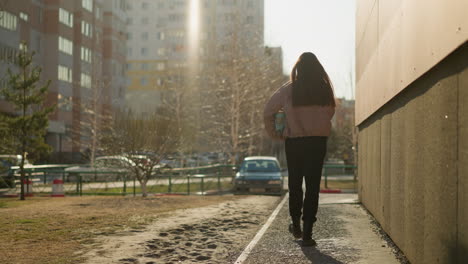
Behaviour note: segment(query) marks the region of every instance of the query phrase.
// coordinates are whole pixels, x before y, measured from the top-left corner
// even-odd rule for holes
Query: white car
[[[104,156],[96,158],[92,167],[91,164],[87,164],[79,166],[70,167],[65,169],[65,173],[66,171],[68,176],[68,181],[73,181],[77,179],[73,179],[80,175],[83,181],[106,181],[121,180],[123,175],[131,175],[131,168],[137,165],[133,161],[123,156]]]

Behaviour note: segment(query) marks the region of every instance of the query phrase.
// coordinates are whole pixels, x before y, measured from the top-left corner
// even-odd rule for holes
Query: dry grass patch
[[[242,198],[234,196],[211,196],[207,197],[191,196],[179,196],[175,197],[151,197],[147,198],[137,197],[78,197],[56,198],[31,198],[25,201],[19,201],[15,199],[0,199],[0,233],[2,237],[0,244],[0,263],[13,263],[17,264],[28,263],[80,263],[80,256],[75,253],[81,249],[84,244],[92,244],[96,236],[105,234],[111,235],[119,231],[142,229],[147,224],[166,213],[179,209],[202,207],[230,200]]]
[[[328,180],[328,189],[353,189],[357,190],[357,182],[346,180]],[[324,189],[325,189],[325,182],[323,179],[321,182],[321,188]]]

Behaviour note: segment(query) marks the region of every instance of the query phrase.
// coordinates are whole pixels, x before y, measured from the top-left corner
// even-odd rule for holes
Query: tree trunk
[[[148,196],[147,189],[147,181],[140,181],[141,189],[142,191],[142,195],[143,197],[147,197]]]
[[[24,122],[24,118],[26,115],[26,110],[27,112],[26,105],[26,90],[27,89],[23,88],[22,101],[22,111],[23,123],[22,127],[21,152],[21,156],[22,154],[20,165],[20,174],[21,172],[20,180],[21,192],[20,196],[20,200],[25,200],[24,185],[25,175],[24,166],[26,155],[26,128]],[[23,73],[23,85],[26,86],[25,82],[26,82],[27,77],[25,68],[22,69]]]
[[[22,156],[20,164],[20,184],[21,188],[20,195],[20,200],[25,200],[25,189],[24,191],[25,184],[24,186],[25,176],[24,166],[25,160],[25,153],[23,150],[22,155]]]

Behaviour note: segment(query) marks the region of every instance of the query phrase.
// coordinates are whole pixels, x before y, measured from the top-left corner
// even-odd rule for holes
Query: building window
[[[143,86],[144,86],[148,85],[148,81],[146,77],[142,77],[140,80],[140,84]]]
[[[72,75],[72,69],[65,66],[59,65],[58,68],[58,78],[59,80],[67,82],[72,83],[73,80]]]
[[[143,34],[142,32],[142,40],[146,40],[144,41],[148,40],[148,32],[144,32]]]
[[[157,53],[159,54],[157,55],[164,56],[165,54],[165,48],[158,48]]]
[[[91,0],[82,0],[82,7],[87,10],[91,12],[93,12],[93,1]]]
[[[127,40],[131,40],[132,38],[132,33],[131,32],[127,32]]]
[[[158,86],[162,86],[163,85],[163,81],[162,78],[158,78],[157,80],[157,84]]]
[[[147,63],[142,63],[141,68],[141,69],[145,71],[148,70],[148,64]]]
[[[165,39],[165,35],[164,32],[157,32],[156,35],[158,40],[164,40]]]
[[[147,10],[149,6],[147,2],[143,2],[142,4],[142,8],[143,10]]]
[[[81,60],[86,62],[91,63],[92,61],[92,51],[89,49],[85,47],[81,47]]]
[[[17,27],[17,17],[14,15],[8,12],[4,11],[0,11],[0,27],[7,29],[7,30],[16,31]]]
[[[72,111],[72,104],[73,106],[72,97],[70,96],[65,96],[61,94],[58,94],[58,107],[60,110],[67,111]]]
[[[157,66],[157,70],[161,71],[165,69],[165,64],[163,63],[158,63]]]
[[[26,43],[20,43],[19,46],[19,50],[22,51],[26,52],[28,51],[28,47]]]
[[[86,88],[91,89],[92,84],[91,77],[90,75],[83,73],[81,73],[81,80],[80,82],[82,87]]]
[[[101,8],[100,7],[96,7],[95,10],[95,16],[97,20],[98,18],[98,20],[102,18],[101,12]]]
[[[128,25],[132,25],[133,23],[133,19],[131,18],[127,18],[126,24]]]
[[[149,23],[149,19],[147,17],[143,17],[145,18],[142,18],[142,23],[143,25],[147,25]]]
[[[25,13],[21,12],[20,13],[19,15],[20,19],[21,19],[27,22],[29,19],[29,15]]]
[[[71,55],[73,55],[73,42],[67,39],[60,36],[59,37],[59,50],[64,53]]]
[[[127,56],[132,56],[133,52],[132,48],[130,47],[128,47],[127,50]]]
[[[173,14],[169,14],[168,19],[170,21],[175,22],[179,21],[183,21],[185,20],[185,16],[184,14],[174,13]]]
[[[148,55],[148,49],[146,48],[141,48],[141,55],[145,55],[144,56]]]
[[[246,21],[247,24],[253,24],[254,20],[253,16],[247,16]]]
[[[88,23],[84,21],[82,21],[81,26],[81,30],[82,34],[86,36],[91,38],[92,36],[92,28],[91,24]]]
[[[17,57],[18,51],[16,48],[8,47],[10,46],[5,46],[0,44],[0,61],[5,60],[3,61],[11,62],[15,62],[15,61]]]
[[[59,8],[59,21],[65,25],[66,25],[72,28],[73,26],[73,14],[62,8]]]

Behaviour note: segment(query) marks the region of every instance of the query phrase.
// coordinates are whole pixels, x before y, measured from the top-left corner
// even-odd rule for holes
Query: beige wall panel
[[[367,18],[364,25],[365,29],[364,34],[356,36],[357,40],[356,40],[359,46],[356,50],[356,55],[360,62],[356,66],[356,77],[362,76],[368,64],[371,60],[371,58],[377,55],[376,51],[378,47],[379,42],[378,21],[378,9],[374,8]]]
[[[425,213],[423,218],[424,232],[424,260],[418,263],[428,264],[437,263],[454,263],[449,261],[452,256],[456,241],[457,219],[457,157],[458,109],[457,105],[458,99],[457,89],[458,85],[458,76],[452,74],[446,70],[451,65],[445,64],[432,73],[428,81],[433,82],[432,86],[424,95],[424,111],[425,121],[430,129],[421,131],[421,136],[431,143],[425,145],[425,150],[422,154],[426,172],[430,173],[424,176],[424,185]],[[447,73],[452,75],[444,78]]]
[[[381,120],[379,119],[372,124],[371,136],[372,144],[371,154],[372,166],[370,185],[370,193],[372,204],[373,210],[373,214],[378,221],[382,221],[382,215],[381,206],[378,197],[380,197],[381,189],[380,175],[381,169],[381,146],[380,142],[381,132]]]
[[[380,85],[379,78],[376,74],[364,74],[359,82],[364,84],[369,87],[373,87],[372,89],[362,90],[358,89],[356,92],[356,114],[365,113],[366,109],[366,106],[371,105],[376,103],[374,98],[378,93],[378,85]],[[378,66],[377,60],[372,59],[367,69],[371,69]],[[356,116],[356,121],[358,120],[359,116]]]
[[[382,214],[382,221],[380,222],[382,226],[387,233],[391,232],[390,226],[391,218],[392,218],[391,211],[391,177],[390,164],[391,156],[390,158],[391,150],[391,114],[386,114],[381,120],[381,173],[381,185],[380,202]]]
[[[387,31],[395,17],[400,16],[401,5],[402,6],[404,2],[404,0],[398,0],[382,1],[382,0],[378,2],[379,22],[379,34],[382,35]]]
[[[375,141],[374,137],[375,133],[374,134],[376,123],[379,121],[377,121],[371,125],[367,129],[367,145],[366,149],[367,155],[366,154],[367,167],[366,180],[365,184],[366,190],[366,199],[367,209],[375,216],[375,201],[374,196],[375,192],[374,177],[374,171],[376,160],[374,154],[374,149]]]
[[[406,161],[404,169],[406,177],[405,180],[405,209],[404,213],[405,217],[405,255],[411,260],[415,260],[422,257],[424,253],[424,244],[420,241],[424,241],[424,225],[421,224],[424,213],[424,191],[425,183],[424,179],[427,174],[424,170],[425,164],[423,156],[427,144],[431,144],[431,140],[426,140],[425,133],[421,132],[431,129],[425,126],[424,95],[418,94],[419,90],[412,89],[404,95],[413,98],[406,105],[406,114],[404,120],[405,124],[404,128],[406,138],[404,146],[404,151],[406,154]]]
[[[357,59],[356,74],[357,84],[356,99],[357,103],[356,112],[356,121],[358,125],[376,111],[415,80],[439,62],[468,39],[468,0],[427,0],[423,1],[407,0],[397,1],[393,3],[389,0],[378,0],[379,10],[373,9],[369,15],[369,19],[360,18],[357,22],[358,33],[363,27],[362,39],[357,39]],[[385,79],[387,82],[379,82],[378,86],[371,82],[372,78]],[[375,29],[376,25],[378,33],[378,49],[375,49]],[[363,2],[358,1],[358,10]],[[364,100],[362,96],[371,97]],[[366,23],[361,21],[370,21]]]
[[[356,24],[361,26],[356,27],[356,40],[358,44],[362,39],[366,30],[366,26],[368,25],[368,21],[372,11],[377,7],[378,0],[357,0],[356,11]]]
[[[459,132],[458,153],[459,157],[458,180],[459,184],[458,189],[458,258],[459,263],[463,263],[462,260],[468,260],[468,113],[468,67],[459,75],[458,85],[459,93],[459,106],[458,114]],[[463,59],[468,59],[467,52]]]
[[[359,158],[358,173],[359,198],[361,202],[366,203],[368,199],[366,181],[368,177],[368,171],[367,169],[369,162],[367,159],[367,154],[369,153],[367,150],[367,128],[366,130],[360,131],[359,132],[360,151],[358,153]]]
[[[391,189],[390,194],[391,203],[390,207],[392,216],[390,226],[392,233],[389,234],[394,242],[401,248],[405,248],[405,219],[404,215],[405,207],[405,195],[401,195],[405,193],[405,171],[406,155],[404,147],[406,143],[405,128],[404,129],[405,124],[404,119],[406,110],[401,104],[400,108],[391,114],[392,118],[391,135],[390,171],[391,175],[390,184]]]

